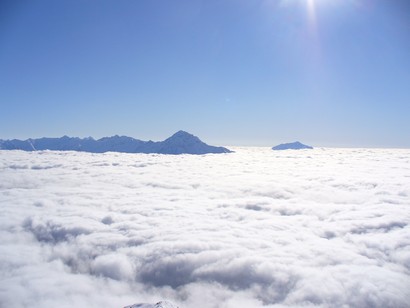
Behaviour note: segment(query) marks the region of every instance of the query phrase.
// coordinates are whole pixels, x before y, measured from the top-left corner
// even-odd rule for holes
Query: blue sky
[[[297,140],[317,146],[388,147],[410,147],[410,0],[177,0],[144,0],[126,1],[56,0],[28,1],[2,0],[0,4],[0,138],[58,137],[63,135],[100,137],[118,134],[144,139],[161,140],[181,129],[191,132],[209,143],[224,145],[255,145],[268,146]]]

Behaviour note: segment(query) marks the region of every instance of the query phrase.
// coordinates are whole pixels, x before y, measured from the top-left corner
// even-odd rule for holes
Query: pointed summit
[[[158,153],[167,154],[195,154],[218,153],[227,153],[232,152],[227,149],[222,147],[218,147],[210,146],[203,142],[197,137],[187,132],[180,130],[159,144]]]
[[[195,137],[194,135],[182,130],[180,130],[178,131],[171,136],[171,137],[180,136],[188,136]]]
[[[179,131],[175,133],[170,137],[165,140],[165,141],[170,139],[179,140],[195,140],[199,141],[201,140],[197,137],[185,131],[181,130],[179,130]]]

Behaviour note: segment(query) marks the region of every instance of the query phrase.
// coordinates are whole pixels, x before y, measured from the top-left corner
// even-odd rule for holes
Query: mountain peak
[[[179,130],[179,131],[175,133],[170,137],[166,139],[176,138],[185,139],[194,138],[199,139],[198,137],[194,136],[194,135],[182,130]]]
[[[172,136],[178,135],[182,135],[182,136],[186,135],[189,136],[193,136],[193,135],[183,130],[180,130],[178,131],[174,134]]]
[[[302,142],[296,141],[295,142],[289,143],[280,144],[276,146],[273,147],[272,150],[286,150],[291,149],[295,150],[304,149],[313,149],[313,147],[300,143]]]
[[[200,141],[198,137],[194,136],[194,135],[182,130],[179,131],[175,133],[170,137],[165,140],[165,141],[170,140],[196,140]]]
[[[170,154],[195,154],[218,153],[227,153],[232,152],[227,149],[222,147],[218,147],[210,146],[202,141],[196,136],[189,133],[185,131],[180,130],[162,142],[161,143],[157,153]]]

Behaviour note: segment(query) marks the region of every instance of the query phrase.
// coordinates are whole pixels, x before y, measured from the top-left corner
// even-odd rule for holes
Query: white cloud
[[[0,151],[0,237],[0,302],[9,307],[73,307],[121,307],[139,302],[153,303],[166,299],[181,307],[292,307],[309,306],[406,307],[410,299],[410,150],[375,150],[323,149],[276,152],[262,148],[237,148],[235,153],[198,156],[147,155],[142,154]]]

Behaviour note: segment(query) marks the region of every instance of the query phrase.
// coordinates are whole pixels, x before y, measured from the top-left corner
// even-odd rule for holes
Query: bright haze
[[[410,102],[410,5],[408,0],[312,0],[138,1],[22,1],[2,0],[0,6],[0,103],[2,118],[0,122],[0,139],[72,136],[100,138],[117,134],[144,139],[161,140],[181,129],[194,133],[211,144],[272,146],[282,142],[300,140],[316,146],[363,147],[410,147]]]

